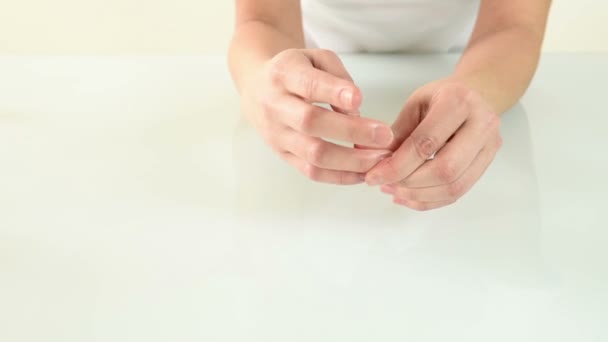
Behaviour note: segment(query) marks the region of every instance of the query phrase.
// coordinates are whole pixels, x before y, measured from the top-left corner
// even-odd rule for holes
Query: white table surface
[[[608,115],[607,108],[608,54],[546,55],[535,80],[521,103],[503,118],[504,147],[480,183],[458,203],[445,209],[421,213],[393,205],[389,197],[368,186],[338,187],[309,182],[272,153],[248,126],[238,121],[238,101],[222,57],[0,57],[0,341],[588,341],[608,341],[608,153]],[[363,113],[390,123],[413,88],[449,72],[457,56],[345,56],[345,62],[364,92]]]

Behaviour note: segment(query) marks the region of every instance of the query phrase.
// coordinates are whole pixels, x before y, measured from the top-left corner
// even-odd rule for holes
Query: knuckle
[[[291,56],[295,54],[299,54],[300,52],[300,50],[296,48],[290,48],[283,50],[282,53],[285,56]]]
[[[324,141],[319,140],[310,144],[308,148],[307,154],[307,158],[308,162],[316,166],[319,166],[323,164],[323,160],[325,153],[326,148],[325,147],[325,143],[322,142]]]
[[[355,165],[355,169],[351,171],[360,172],[365,172],[369,170],[367,169],[371,169],[371,166],[369,162],[366,158],[357,157],[355,161],[356,161]]]
[[[316,50],[319,56],[324,59],[327,60],[335,58],[337,56],[332,50],[326,49],[322,49],[322,48]]]
[[[443,97],[443,95],[445,91],[445,86],[441,86],[443,87],[440,87],[435,91],[431,97],[429,105],[435,104],[436,103],[440,101]],[[417,96],[417,92],[415,92],[413,96]]]
[[[465,184],[462,182],[458,181],[452,183],[447,186],[447,190],[449,198],[452,199],[456,199],[462,196],[463,195],[466,188]]]
[[[454,182],[457,178],[458,174],[455,163],[450,160],[445,160],[437,164],[436,170],[437,178],[445,184]]]
[[[406,187],[406,188],[410,185],[411,185],[409,180],[407,179],[409,178],[404,178],[406,179],[403,179],[397,182],[397,185],[400,187]]]
[[[427,211],[431,209],[429,205],[427,203],[423,202],[415,202],[410,208],[415,210],[418,211]]]
[[[462,83],[458,82],[451,82],[439,88],[438,93],[446,94],[450,94],[450,95],[456,106],[468,106],[476,100],[477,96],[476,92],[469,87]]]
[[[496,145],[497,149],[500,149],[503,145],[503,139],[501,135],[498,135],[497,138]]]
[[[261,100],[261,105],[263,113],[266,115],[273,113],[275,109],[275,101],[273,101],[271,97],[267,95],[268,96],[264,96]]]
[[[326,56],[333,57],[337,56],[335,52],[329,49],[319,49],[322,54]]]
[[[310,99],[314,93],[316,87],[316,83],[317,83],[313,77],[311,77],[310,72],[304,71],[298,75],[298,79],[299,89],[301,89],[302,93],[302,95],[306,98]]]
[[[490,113],[488,117],[487,122],[488,128],[493,129],[499,129],[501,124],[501,120],[499,116],[498,115],[494,113]]]
[[[461,86],[461,87],[465,89],[460,89],[459,92],[462,99],[463,104],[468,105],[472,104],[478,100],[477,93],[473,90],[472,89],[467,87]]]
[[[303,172],[306,177],[311,180],[316,181],[320,181],[320,169],[312,164],[310,163],[306,163],[303,168]]]
[[[398,193],[400,197],[404,198],[411,201],[418,201],[420,198],[419,193],[418,195],[417,191],[405,188],[400,188]]]
[[[414,147],[417,153],[420,158],[425,160],[431,157],[438,149],[438,145],[435,138],[430,136],[418,135],[413,138]]]
[[[279,86],[282,82],[284,75],[285,71],[288,70],[287,65],[300,53],[297,49],[293,49],[293,48],[284,50],[275,55],[269,63],[268,70],[268,74],[270,81],[273,86]]]
[[[301,53],[297,48],[288,48],[276,54],[272,60],[272,61],[277,63],[278,64],[282,65],[282,64],[291,60]]]
[[[456,83],[450,83],[451,93],[452,93],[458,98],[462,100],[464,100],[472,98],[473,94],[474,94],[470,88],[462,83],[458,82],[454,82]]]
[[[298,125],[297,129],[304,133],[310,133],[313,129],[315,124],[316,118],[316,112],[314,106],[310,105],[306,105],[302,110],[298,121]]]
[[[276,134],[267,134],[266,136],[266,140],[267,142],[274,151],[280,153],[285,157],[287,157],[291,155],[291,153],[287,151],[286,147],[279,137],[278,138]]]
[[[278,60],[273,60],[270,64],[267,70],[269,80],[271,85],[276,87],[280,85],[282,82],[283,74],[283,70],[282,63]]]
[[[376,164],[375,160],[368,158],[359,158],[357,162],[357,169],[353,171],[360,172],[366,172],[372,169]]]

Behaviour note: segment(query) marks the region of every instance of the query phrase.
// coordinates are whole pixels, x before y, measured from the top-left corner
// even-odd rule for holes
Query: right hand
[[[259,132],[267,143],[284,159],[313,181],[336,184],[356,184],[364,181],[365,173],[391,153],[386,148],[392,143],[393,135],[391,128],[380,121],[360,117],[359,108],[362,98],[360,91],[356,86],[337,55],[331,51],[316,49],[290,49],[280,53],[266,63],[255,76],[242,89],[242,110],[244,115]],[[338,140],[375,148],[367,150],[341,146],[326,141],[322,138]],[[333,111],[318,106],[313,103],[323,103],[331,105]]]

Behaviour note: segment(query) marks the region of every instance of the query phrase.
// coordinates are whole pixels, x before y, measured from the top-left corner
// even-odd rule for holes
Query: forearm
[[[528,87],[538,65],[543,37],[543,33],[522,27],[515,27],[489,33],[471,41],[460,60],[451,78],[463,81],[481,94],[497,113],[503,113],[515,104],[520,98]]]
[[[271,58],[278,53],[286,49],[293,48],[304,48],[304,40],[301,34],[297,33],[287,33],[283,32],[271,24],[256,20],[252,20],[238,25],[235,31],[230,47],[228,57],[230,72],[239,92],[243,85],[254,71],[259,69],[260,65]]]

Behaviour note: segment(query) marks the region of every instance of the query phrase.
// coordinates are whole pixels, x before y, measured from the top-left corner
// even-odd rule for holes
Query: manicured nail
[[[369,186],[373,186],[377,185],[382,184],[384,183],[383,179],[381,175],[373,174],[368,174],[366,181]]]
[[[344,106],[348,108],[352,107],[353,99],[353,94],[352,90],[348,89],[343,89],[341,92],[340,97],[341,101]]]
[[[388,127],[383,125],[378,125],[374,127],[373,132],[373,141],[378,145],[382,146],[386,146],[390,145],[394,137],[392,130]]]

